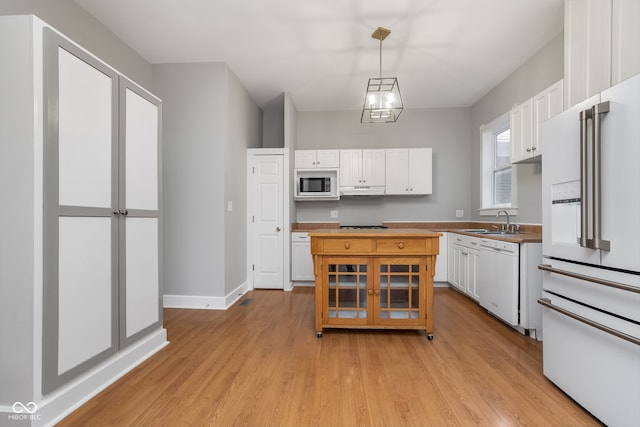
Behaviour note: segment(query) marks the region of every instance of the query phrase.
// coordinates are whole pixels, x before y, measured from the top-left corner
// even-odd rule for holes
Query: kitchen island
[[[315,324],[317,337],[322,337],[324,328],[414,329],[425,331],[429,339],[433,339],[433,281],[440,234],[426,230],[405,228],[407,229],[318,229],[310,232],[315,281]]]

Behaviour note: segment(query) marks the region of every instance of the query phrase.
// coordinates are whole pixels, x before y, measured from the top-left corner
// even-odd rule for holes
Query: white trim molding
[[[246,281],[224,297],[208,296],[186,295],[163,295],[163,308],[169,308],[194,309],[225,310],[232,306],[237,301],[250,289],[248,283]]]

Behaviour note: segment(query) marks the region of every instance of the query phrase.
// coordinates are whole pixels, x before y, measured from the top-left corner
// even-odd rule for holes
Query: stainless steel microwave
[[[327,176],[328,177],[299,177],[299,182],[300,194],[303,195],[308,193],[319,194],[324,194],[331,193],[332,185],[332,178]]]
[[[320,199],[339,199],[338,193],[337,170],[296,170],[296,190],[295,197],[297,200]]]

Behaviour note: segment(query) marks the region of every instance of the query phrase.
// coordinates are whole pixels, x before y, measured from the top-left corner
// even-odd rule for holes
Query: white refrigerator
[[[546,376],[593,415],[609,426],[640,426],[640,75],[636,75],[565,111],[544,124],[542,133],[544,157],[542,161],[543,255],[543,294],[539,301],[543,308],[543,368]]]

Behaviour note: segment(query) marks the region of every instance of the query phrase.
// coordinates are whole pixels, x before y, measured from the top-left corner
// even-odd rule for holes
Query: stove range
[[[340,229],[386,229],[387,227],[388,226],[380,225],[342,225],[341,224]]]

